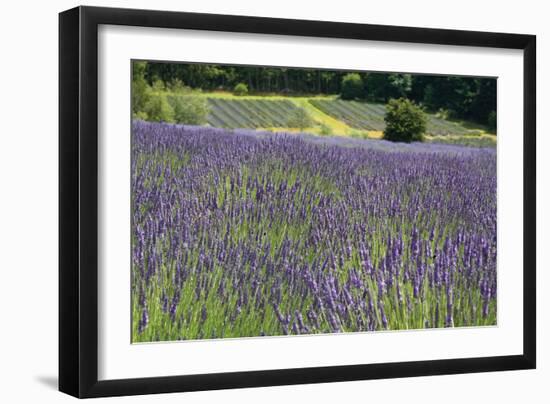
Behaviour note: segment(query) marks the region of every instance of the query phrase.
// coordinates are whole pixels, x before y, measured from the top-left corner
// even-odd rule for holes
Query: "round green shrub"
[[[391,99],[386,105],[386,113],[384,118],[386,125],[384,132],[384,139],[392,141],[406,142],[419,141],[423,141],[423,136],[426,131],[427,123],[427,118],[423,111],[411,101],[405,98]]]
[[[145,104],[143,113],[145,113],[149,121],[160,122],[165,122],[174,123],[174,110],[168,101],[166,95],[162,94],[152,94]]]
[[[178,123],[192,125],[202,125],[206,124],[209,111],[208,103],[206,98],[192,93],[180,94],[168,96],[168,100],[174,112],[174,120]]]
[[[238,96],[247,95],[249,90],[247,85],[243,83],[237,83],[234,88],[233,93]]]
[[[166,85],[168,91],[172,94],[187,94],[192,92],[192,90],[190,87],[186,86],[184,82],[178,78],[176,78],[172,80]]]

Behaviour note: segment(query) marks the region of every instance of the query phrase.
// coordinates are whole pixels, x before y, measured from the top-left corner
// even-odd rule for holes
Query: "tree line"
[[[159,80],[167,84],[177,80],[191,88],[207,91],[220,90],[233,91],[238,85],[239,93],[245,88],[249,94],[275,93],[293,95],[306,95],[316,94],[339,95],[344,99],[353,99],[384,103],[396,98],[408,98],[431,112],[438,112],[448,118],[471,120],[495,129],[496,123],[496,79],[472,77],[400,74],[396,73],[356,72],[299,68],[242,66],[206,64],[161,63],[149,62],[144,64],[144,77],[150,86]]]

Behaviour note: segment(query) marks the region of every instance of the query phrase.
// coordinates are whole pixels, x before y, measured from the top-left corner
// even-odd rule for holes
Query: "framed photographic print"
[[[535,71],[536,37],[525,35],[157,11],[80,7],[60,13],[60,332],[59,389],[78,398],[522,369],[535,368]]]

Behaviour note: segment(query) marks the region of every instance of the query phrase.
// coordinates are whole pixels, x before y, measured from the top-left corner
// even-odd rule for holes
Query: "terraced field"
[[[234,99],[208,98],[210,112],[208,118],[208,122],[211,126],[231,129],[240,128],[248,128],[252,129],[257,128],[287,127],[288,118],[293,112],[300,108],[292,102],[288,100],[243,99],[241,100]]]
[[[381,104],[366,103],[353,101],[331,100],[319,100],[311,99],[309,103],[324,113],[347,124],[349,126],[356,129],[372,131],[383,131],[385,127],[384,117],[385,113],[385,106]],[[437,136],[456,135],[466,135],[473,132],[457,123],[438,118],[434,115],[428,115],[428,126],[427,130],[428,134]]]

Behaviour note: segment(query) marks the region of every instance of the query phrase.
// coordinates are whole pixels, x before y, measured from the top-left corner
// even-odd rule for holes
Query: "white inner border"
[[[523,112],[523,52],[515,50],[405,44],[367,41],[224,33],[117,26],[100,26],[98,35],[99,179],[99,253],[98,376],[99,380],[238,371],[489,356],[522,354],[523,196]],[[139,59],[366,70],[470,75],[498,77],[498,327],[406,331],[287,337],[269,337],[146,344],[130,344],[130,59]]]

